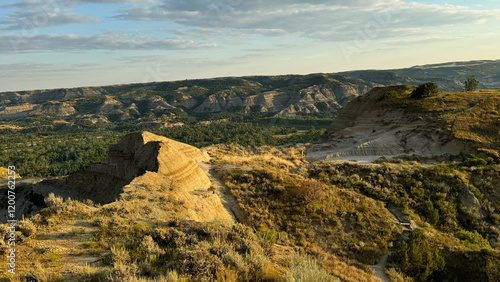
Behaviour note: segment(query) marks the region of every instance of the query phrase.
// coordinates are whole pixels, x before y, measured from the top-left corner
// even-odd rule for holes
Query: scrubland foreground
[[[0,265],[4,281],[381,281],[500,281],[500,162],[495,125],[498,121],[498,94],[454,96],[450,93],[418,101],[409,100],[409,88],[386,91],[376,90],[379,96],[367,96],[375,106],[387,109],[379,112],[381,118],[388,117],[396,108],[410,117],[405,123],[411,124],[415,113],[424,117],[415,119],[417,127],[407,126],[406,137],[428,119],[442,126],[442,145],[464,144],[465,153],[475,150],[480,157],[465,154],[453,157],[443,154],[438,157],[406,156],[392,159],[380,158],[373,164],[365,164],[307,159],[307,147],[293,145],[281,148],[222,145],[212,146],[208,152],[146,132],[127,135],[110,148],[106,160],[70,176],[34,183],[20,183],[18,202],[30,203],[30,207],[22,206],[26,218],[19,222],[16,234],[16,276],[6,276],[7,264]],[[345,130],[346,126],[332,125],[323,138],[325,142],[336,143],[335,131]],[[0,231],[2,257],[7,255],[7,226],[3,225]],[[418,131],[419,139],[427,135]]]
[[[176,197],[176,188],[144,183],[127,187],[118,200],[104,205],[96,205],[90,200],[82,202],[50,195],[44,199],[46,207],[36,214],[20,222],[17,233],[17,276],[4,276],[4,281],[241,281],[378,281],[370,267],[376,264],[384,254],[390,253],[385,272],[392,281],[424,281],[435,280],[498,281],[500,260],[499,247],[499,201],[500,165],[486,164],[478,158],[461,163],[428,165],[400,160],[396,165],[388,163],[365,165],[336,162],[321,162],[310,164],[304,161],[304,147],[293,147],[280,150],[271,147],[249,148],[232,145],[219,147],[211,151],[213,157],[210,166],[226,187],[208,188],[209,193],[217,195],[232,194],[245,216],[239,223],[230,218],[208,221],[193,221],[184,209],[190,204]],[[7,248],[3,242],[1,251],[6,255]],[[4,263],[1,267],[3,274],[7,270]],[[2,237],[8,233],[3,226]]]

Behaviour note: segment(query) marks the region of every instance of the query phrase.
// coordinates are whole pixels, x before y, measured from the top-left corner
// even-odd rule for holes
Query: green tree
[[[474,77],[476,76],[470,76],[465,82],[465,91],[476,91],[477,87],[479,83],[479,81]]]
[[[424,202],[422,208],[422,212],[428,219],[431,224],[436,225],[439,221],[439,210],[434,207],[433,203],[429,200],[428,200]]]
[[[427,239],[424,236],[422,231],[418,230],[410,234],[408,241],[399,243],[395,252],[391,257],[392,261],[396,262],[404,273],[412,277],[416,278],[417,281],[427,281],[429,276],[430,276],[435,272],[440,272],[444,270],[445,265],[445,261],[436,247],[429,244]]]
[[[416,99],[421,99],[429,97],[434,95],[438,93],[438,89],[437,91],[438,86],[436,83],[430,82],[418,86],[411,94],[411,98]]]

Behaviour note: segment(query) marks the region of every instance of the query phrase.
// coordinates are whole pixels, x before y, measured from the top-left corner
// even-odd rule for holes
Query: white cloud
[[[27,0],[25,1],[21,1],[17,3],[11,4],[0,5],[0,8],[16,8],[27,9],[47,7],[54,7],[73,6],[89,4],[107,4],[131,2],[146,3],[156,3],[161,0]]]
[[[18,63],[16,64],[0,64],[0,73],[5,73],[3,74],[12,73],[20,73],[33,72],[37,70],[45,70],[53,66],[52,64],[32,63]]]
[[[0,18],[0,29],[7,30],[23,30],[27,31],[36,29],[41,27],[54,26],[60,26],[77,23],[99,22],[99,19],[90,15],[74,13],[74,10],[68,9],[50,8],[52,9],[38,10],[21,10],[11,14],[3,18]]]
[[[164,0],[160,5],[135,7],[117,16],[117,18],[136,21],[158,21],[173,22],[195,29],[189,29],[190,34],[198,32],[198,36],[216,36],[228,30],[227,36],[234,34],[253,34],[279,36],[284,35],[292,35],[329,41],[339,41],[351,39],[356,30],[365,29],[367,24],[374,23],[378,33],[399,35],[394,30],[422,28],[438,28],[442,26],[462,24],[476,24],[489,18],[500,18],[500,10],[476,10],[463,6],[427,4],[394,0],[378,1],[374,0],[336,1],[318,1],[278,0],[274,1],[210,0],[198,0],[186,1]]]
[[[138,40],[136,37],[131,39],[111,33],[91,36],[84,36],[72,34],[54,34],[32,35],[8,35],[0,37],[0,53],[34,52],[45,51],[70,51],[93,50],[181,50],[207,48],[211,48],[216,47],[212,44],[208,44],[180,38],[158,39],[144,39]]]

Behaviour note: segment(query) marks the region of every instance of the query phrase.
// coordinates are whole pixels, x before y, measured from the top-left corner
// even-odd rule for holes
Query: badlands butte
[[[497,62],[478,61],[466,63],[455,63],[384,72],[357,73],[359,78],[323,74],[304,76],[234,78],[128,86],[5,93],[1,129],[12,146],[3,146],[2,166],[16,165],[16,213],[19,219],[16,231],[16,276],[3,276],[7,281],[500,281],[500,91],[484,89],[472,92],[453,92],[453,73],[483,67],[482,75],[487,78],[486,69]],[[447,89],[422,99],[411,98],[415,85],[380,86],[382,77],[388,82],[407,74],[423,76],[422,68],[430,75],[447,70],[448,77],[437,81]],[[7,257],[9,230],[3,224],[0,233],[0,252]],[[6,212],[7,192],[0,195],[0,208]],[[319,128],[289,129],[313,122]],[[213,138],[212,142],[199,141],[201,134]],[[37,164],[37,169],[25,169],[23,164]],[[0,272],[7,273],[7,263],[1,263]],[[494,79],[486,80],[485,86],[494,86]],[[2,190],[7,191],[6,181],[1,179]],[[257,143],[245,143],[250,139],[262,139]],[[404,80],[421,81],[406,75]]]

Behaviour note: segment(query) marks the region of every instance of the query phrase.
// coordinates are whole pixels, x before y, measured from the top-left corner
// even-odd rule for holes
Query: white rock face
[[[369,91],[370,87],[362,85],[357,86],[345,85],[339,85],[331,88],[322,86],[312,86],[301,90],[284,92],[276,91],[270,91],[244,97],[231,93],[211,95],[204,100],[202,104],[194,109],[195,112],[208,112],[212,113],[221,112],[225,112],[235,110],[244,110],[245,113],[256,112],[274,113],[278,116],[293,116],[300,112],[305,113],[317,113],[326,109],[331,111],[338,110],[347,104],[347,102],[358,96],[363,95]]]
[[[76,111],[73,107],[66,103],[62,102],[51,102],[47,103],[44,103],[46,104],[36,106],[32,112],[30,112],[30,115],[53,115],[57,116],[64,117],[72,115],[76,113]]]
[[[322,142],[310,147],[307,154],[309,160],[354,160],[364,162],[371,162],[380,157],[392,157],[400,155],[410,155],[415,154],[423,156],[432,156],[448,154],[453,155],[458,154],[463,147],[459,142],[451,137],[449,132],[438,127],[436,121],[430,116],[422,117],[417,114],[408,113],[403,110],[389,110],[376,107],[376,101],[384,93],[391,90],[405,90],[406,86],[396,86],[384,88],[380,87],[374,89],[361,98],[353,101],[343,108],[339,116],[333,122],[327,131]]]
[[[104,103],[100,106],[97,112],[97,114],[102,115],[110,114],[118,110],[120,110],[124,108],[124,105],[120,102],[110,97],[106,97],[106,99]]]

